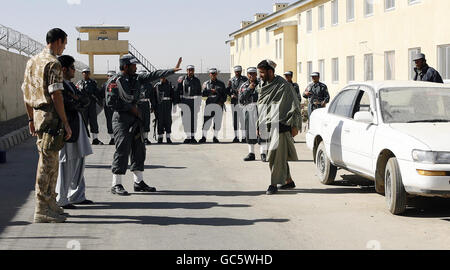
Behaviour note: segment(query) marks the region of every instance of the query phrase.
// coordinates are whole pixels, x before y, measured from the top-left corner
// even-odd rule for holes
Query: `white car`
[[[313,151],[314,159],[320,180],[324,184],[332,184],[335,180],[337,168],[341,168],[375,181],[376,192],[385,194],[389,211],[394,214],[402,214],[406,208],[408,195],[433,196],[450,198],[450,86],[442,84],[423,82],[383,81],[385,82],[367,82],[350,84],[339,93],[327,107],[315,110],[310,117],[310,128],[306,135],[307,147]]]

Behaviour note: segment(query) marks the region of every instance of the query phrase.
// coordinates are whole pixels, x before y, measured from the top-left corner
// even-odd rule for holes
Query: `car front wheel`
[[[319,178],[321,183],[326,185],[330,185],[333,184],[336,176],[337,171],[337,167],[332,164],[326,153],[325,148],[324,142],[322,141],[319,145],[316,152],[316,167]]]
[[[404,187],[402,181],[401,173],[399,167],[398,162],[396,158],[390,158],[386,166],[385,173],[385,195],[388,208],[391,213],[395,215],[399,215],[405,212],[407,203],[407,195]]]

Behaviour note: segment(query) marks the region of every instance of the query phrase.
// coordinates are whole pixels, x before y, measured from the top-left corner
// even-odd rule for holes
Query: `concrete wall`
[[[21,89],[26,64],[29,58],[28,57],[4,50],[0,49],[0,121],[5,121],[26,114],[23,101],[23,95]]]
[[[24,73],[27,61],[30,58],[16,53],[0,49],[0,122],[6,121],[23,115],[26,113],[23,101],[23,94],[21,90],[21,86],[23,82]],[[79,81],[82,77],[80,72],[76,72],[74,82]]]

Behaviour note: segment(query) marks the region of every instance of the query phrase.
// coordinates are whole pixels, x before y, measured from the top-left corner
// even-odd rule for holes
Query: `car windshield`
[[[411,88],[396,88],[384,89],[380,91],[380,103],[383,120],[386,123],[408,123],[431,122],[450,122],[450,88],[432,88],[415,87]]]

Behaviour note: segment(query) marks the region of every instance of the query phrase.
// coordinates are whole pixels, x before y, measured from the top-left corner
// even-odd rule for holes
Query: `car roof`
[[[377,92],[382,89],[389,88],[394,88],[417,87],[424,87],[431,88],[429,87],[438,88],[450,88],[450,84],[444,84],[428,82],[418,81],[401,81],[390,80],[386,81],[375,81],[355,82],[351,83],[346,86],[346,88],[352,86],[362,86],[360,85],[368,86],[372,88]]]

